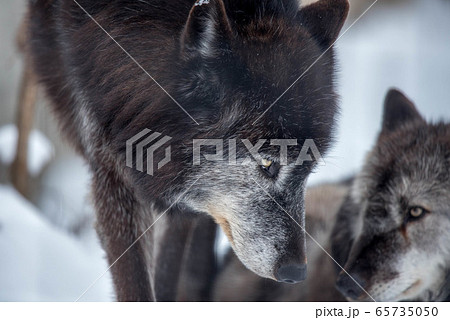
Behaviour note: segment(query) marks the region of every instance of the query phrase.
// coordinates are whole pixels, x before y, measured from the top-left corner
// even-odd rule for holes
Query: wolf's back
[[[118,66],[117,62],[113,65],[113,55],[119,61],[124,61],[125,55],[106,33],[113,33],[113,38],[125,38],[119,40],[128,51],[134,47],[128,43],[147,41],[149,47],[162,52],[170,50],[170,46],[160,46],[164,39],[160,29],[167,35],[174,35],[180,33],[194,0],[167,1],[157,0],[148,1],[146,5],[135,1],[108,1],[100,0],[92,1],[80,0],[76,2],[71,0],[30,0],[27,15],[29,51],[34,71],[51,102],[52,108],[58,119],[62,132],[80,153],[86,156],[86,147],[83,141],[85,132],[82,121],[92,122],[92,116],[104,127],[109,123],[114,123],[111,117],[118,112],[111,106],[118,105],[112,102],[118,100],[117,96],[109,95],[104,91],[119,91],[118,86],[125,83],[117,83],[103,91],[99,89],[98,78],[115,79],[135,77],[137,67],[129,58],[127,62],[130,67],[124,69],[123,74],[113,74]],[[140,34],[135,30],[127,34],[128,21],[134,25],[145,23],[148,30],[155,30],[157,36],[147,32]],[[90,103],[83,106],[83,99],[96,102],[96,98],[106,97],[111,96],[111,101],[104,103]],[[88,84],[91,90],[89,99],[84,98],[87,82],[92,79],[95,83]],[[153,75],[159,72],[146,67]],[[136,60],[142,60],[142,58],[132,53]],[[145,12],[141,12],[144,5],[148,7]],[[162,65],[154,62],[154,66]],[[102,124],[101,119],[107,119]],[[155,44],[154,39],[160,42]],[[159,56],[153,60],[159,60]],[[130,114],[135,113],[131,109]]]

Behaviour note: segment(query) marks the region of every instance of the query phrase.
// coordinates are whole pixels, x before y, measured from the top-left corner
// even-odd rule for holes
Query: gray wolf
[[[441,301],[447,299],[450,293],[449,279],[450,253],[450,125],[442,122],[434,123],[427,123],[417,110],[412,102],[402,93],[394,89],[388,92],[385,102],[383,125],[375,146],[368,155],[362,170],[356,178],[349,194],[337,216],[337,221],[332,234],[332,254],[349,274],[358,282],[360,287],[345,274],[341,272],[337,280],[337,287],[348,299],[362,301],[371,299],[363,290],[369,293],[376,301]]]
[[[260,185],[288,211],[299,224],[304,224],[303,196],[305,180],[315,164],[311,162],[302,166],[281,166],[277,146],[267,146],[260,149],[261,159],[241,166],[230,166],[223,162],[209,162],[198,167],[192,164],[192,139],[298,139],[300,146],[305,139],[313,139],[323,155],[333,140],[335,118],[338,107],[334,81],[335,63],[333,50],[329,48],[337,38],[348,13],[348,0],[323,0],[300,9],[296,0],[213,0],[205,1],[183,0],[156,0],[142,1],[120,0],[44,0],[30,0],[28,17],[30,53],[35,71],[53,105],[63,133],[88,163],[93,177],[93,192],[97,215],[97,230],[110,263],[116,262],[111,269],[118,301],[174,300],[186,243],[199,217],[212,217],[226,233],[238,257],[247,267],[260,276],[288,282],[301,281],[306,275],[305,234],[253,181]],[[126,141],[146,128],[171,137],[171,161],[151,176],[125,166]],[[237,150],[238,157],[247,157],[241,145]],[[140,238],[141,234],[157,220],[157,224]],[[155,157],[164,158],[163,150],[157,150]],[[128,57],[118,44],[134,59]],[[286,91],[298,79],[297,83]]]

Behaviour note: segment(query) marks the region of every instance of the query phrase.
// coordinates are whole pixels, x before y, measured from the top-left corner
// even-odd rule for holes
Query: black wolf
[[[386,97],[382,130],[374,147],[369,154],[362,170],[354,182],[351,191],[338,215],[332,236],[333,255],[349,274],[358,282],[359,286],[345,274],[341,273],[337,281],[337,287],[348,299],[357,300],[398,301],[402,300],[417,301],[440,301],[448,299],[450,292],[450,126],[442,122],[434,124],[426,122],[409,99],[397,90],[391,90]]]
[[[300,146],[305,139],[313,139],[322,154],[327,150],[332,140],[337,104],[334,86],[335,63],[331,46],[337,37],[348,13],[348,0],[324,0],[300,9],[296,0],[168,0],[133,1],[129,0],[29,0],[30,51],[36,72],[52,102],[63,132],[89,164],[93,177],[93,190],[97,212],[97,230],[110,263],[117,261],[111,269],[118,300],[172,300],[175,296],[178,275],[186,241],[195,218],[208,215],[220,224],[242,262],[258,275],[283,281],[296,282],[306,277],[305,234],[264,191],[268,192],[300,225],[304,224],[303,196],[305,179],[314,166],[313,162],[300,166],[281,166],[277,146],[267,146],[260,149],[260,160],[238,166],[230,166],[224,161],[194,166],[192,162],[192,139],[297,139]],[[126,141],[146,128],[171,136],[172,160],[151,176],[125,166]],[[164,158],[164,150],[157,150],[154,156]],[[247,157],[238,146],[237,158]],[[158,219],[156,225],[139,238]],[[302,73],[301,78],[286,92]]]

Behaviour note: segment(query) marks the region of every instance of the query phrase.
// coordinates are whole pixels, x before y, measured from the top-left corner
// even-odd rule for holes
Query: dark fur
[[[30,48],[35,70],[53,104],[63,132],[88,163],[93,175],[98,232],[111,264],[167,208],[184,192],[193,181],[207,171],[215,172],[219,169],[192,166],[192,138],[279,138],[314,139],[321,152],[325,152],[331,142],[337,105],[334,89],[334,59],[332,49],[262,118],[254,126],[250,125],[336,38],[347,14],[348,4],[346,0],[325,0],[299,11],[296,0],[231,1],[212,0],[210,4],[193,7],[194,0],[156,0],[142,1],[120,0],[78,1],[144,68],[200,123],[198,127],[72,0],[32,0],[30,4]],[[230,235],[243,218],[237,218],[234,225],[219,215],[204,210],[205,200],[228,192],[225,187],[243,179],[226,184],[210,174],[184,196],[163,219],[126,253],[111,270],[118,299],[122,301],[174,300],[186,240],[195,224],[193,214],[211,214]],[[152,177],[125,167],[125,141],[145,128],[172,136],[172,161]],[[278,217],[264,222],[268,228],[274,224],[290,237],[281,249],[278,262],[303,256],[304,234],[267,198],[264,203],[254,201],[252,209],[260,211],[262,221],[278,212]],[[298,167],[286,183],[288,189],[274,196],[302,223],[302,191],[298,182],[306,179],[311,167]],[[207,21],[213,21],[214,36],[204,51],[204,41],[207,34]],[[257,193],[257,186],[246,185],[247,190]],[[264,151],[269,155],[275,152],[272,147]],[[228,177],[226,169],[219,177]],[[256,228],[256,237],[263,233]]]
[[[177,301],[211,301],[211,292],[214,281],[217,274],[218,268],[215,249],[216,231],[217,226],[211,218],[206,216],[198,219],[194,229],[192,229],[189,239],[189,249],[185,254],[180,277],[177,295]]]

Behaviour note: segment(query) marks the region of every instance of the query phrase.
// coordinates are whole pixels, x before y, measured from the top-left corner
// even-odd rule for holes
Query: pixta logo
[[[149,175],[153,176],[155,172],[155,162],[154,155],[155,151],[167,144],[172,138],[168,136],[162,136],[162,134],[158,132],[153,132],[149,129],[145,129],[126,141],[126,166],[137,170],[141,172],[145,172]],[[161,169],[164,166],[171,161],[171,147],[169,144],[165,149],[165,157],[157,163],[157,170]],[[146,162],[144,166],[144,159],[146,159]]]

